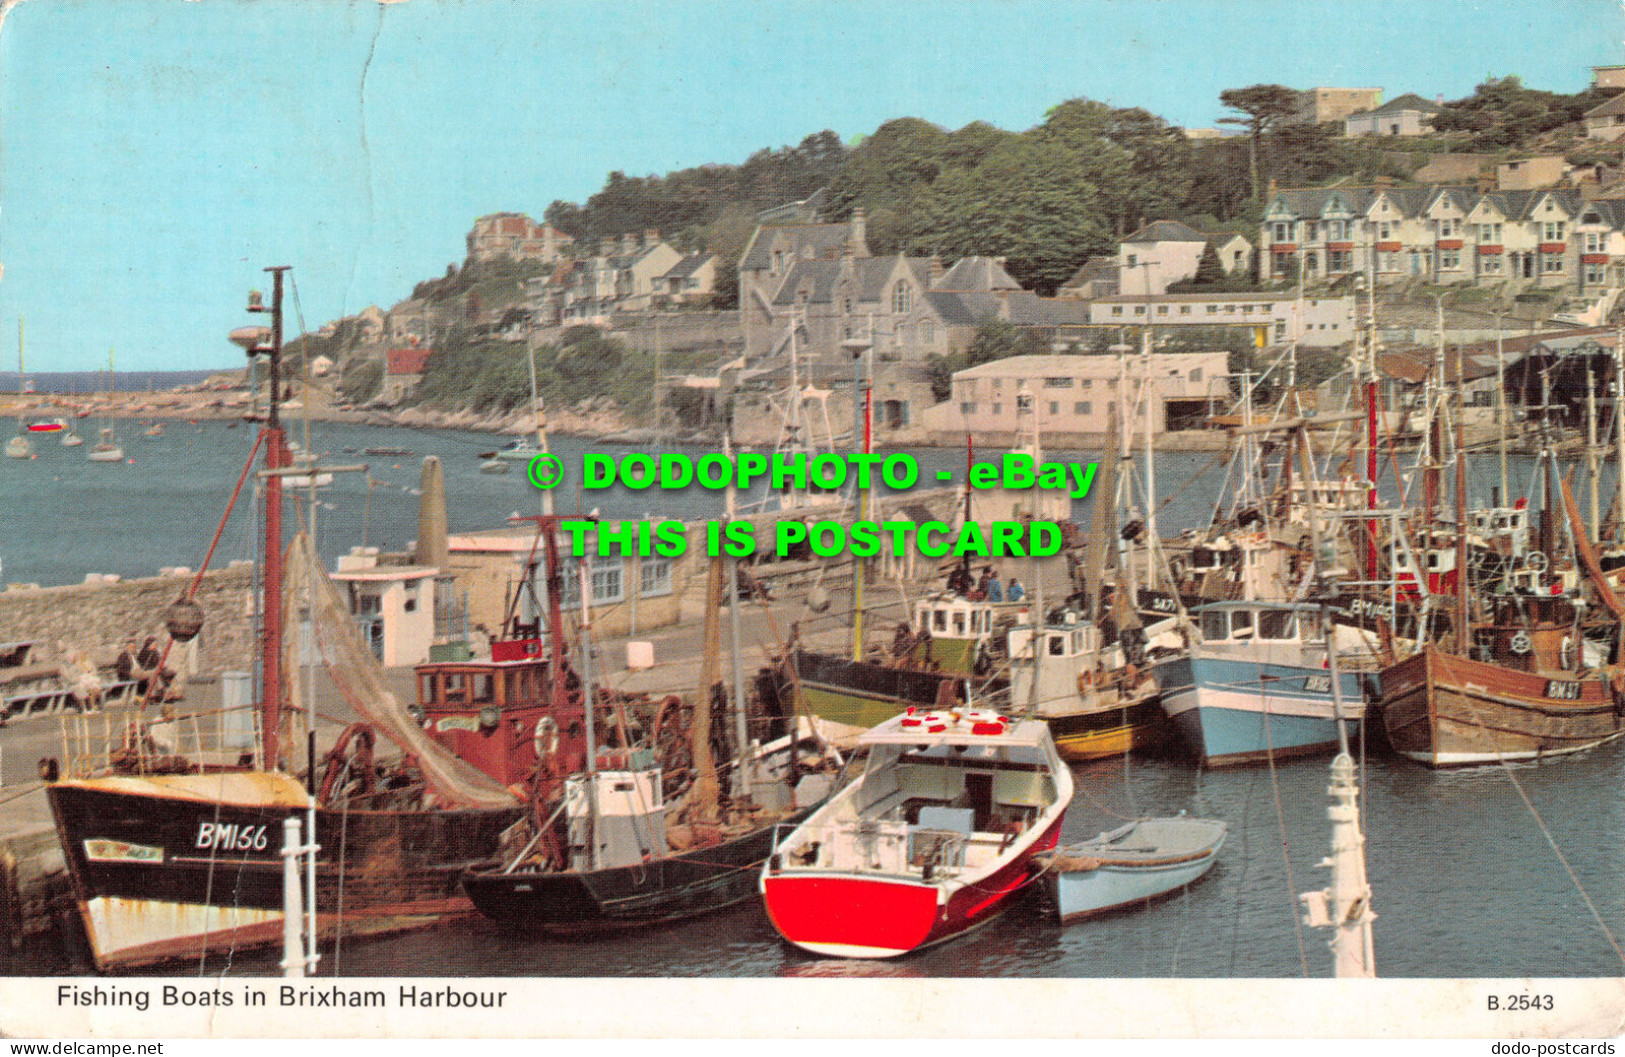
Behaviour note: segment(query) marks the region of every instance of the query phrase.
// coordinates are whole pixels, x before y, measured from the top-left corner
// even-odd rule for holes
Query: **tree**
[[[1217,252],[1211,240],[1205,245],[1193,278],[1194,284],[1198,286],[1222,281],[1226,276]]]
[[[1090,256],[1111,251],[1113,244],[1111,223],[1116,194],[1128,180],[1129,162],[1124,152],[1096,136],[1081,140],[1088,145],[1078,148],[1060,136],[1041,135],[1034,132],[997,146],[975,169],[945,172],[921,199],[914,243],[949,256],[1004,256],[1009,273],[1025,286],[1050,294]]]
[[[1222,90],[1219,98],[1223,105],[1247,115],[1243,117],[1220,118],[1220,123],[1240,125],[1247,130],[1249,138],[1249,162],[1251,197],[1257,200],[1260,196],[1259,149],[1263,136],[1299,110],[1300,93],[1279,84],[1260,84],[1244,88]]]

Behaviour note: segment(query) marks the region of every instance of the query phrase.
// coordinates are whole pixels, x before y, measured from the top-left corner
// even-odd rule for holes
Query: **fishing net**
[[[315,651],[344,700],[380,734],[416,759],[430,791],[449,807],[486,808],[513,806],[518,800],[505,786],[435,743],[386,686],[382,667],[363,642],[348,607],[323,569],[305,533],[298,533],[289,544],[285,569],[284,640],[291,654],[289,661],[298,660],[301,614],[309,598]],[[284,665],[295,694],[289,700],[298,701],[298,679],[290,677],[298,670],[294,663]]]

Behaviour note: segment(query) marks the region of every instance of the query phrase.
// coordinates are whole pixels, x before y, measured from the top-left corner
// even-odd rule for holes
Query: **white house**
[[[1295,340],[1304,347],[1336,347],[1354,339],[1355,304],[1352,297],[1306,297],[1300,302],[1294,294],[1266,293],[1192,293],[1155,296],[1123,295],[1101,298],[1089,304],[1089,323],[1164,326],[1235,326],[1267,329],[1266,341],[1272,345]]]
[[[1206,246],[1212,244],[1226,274],[1248,269],[1252,246],[1245,237],[1238,234],[1207,235],[1177,221],[1157,220],[1146,224],[1121,240],[1117,256],[1118,288],[1121,293],[1146,295],[1167,293],[1168,285],[1195,277]]]
[[[428,661],[435,634],[435,587],[438,568],[422,566],[379,565],[375,554],[352,554],[339,557],[338,570],[331,577],[348,594],[352,614],[360,626],[366,643],[381,663],[387,667],[408,666]]]
[[[1350,114],[1344,118],[1345,137],[1355,137],[1365,135],[1396,136],[1419,136],[1432,131],[1432,118],[1442,110],[1441,104],[1408,92],[1378,107]]]

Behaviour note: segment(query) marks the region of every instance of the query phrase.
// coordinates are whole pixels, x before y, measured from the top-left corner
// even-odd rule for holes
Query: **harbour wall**
[[[34,661],[57,664],[66,660],[68,651],[76,649],[98,665],[111,665],[126,638],[154,635],[164,642],[164,614],[168,606],[185,593],[194,573],[48,587],[14,586],[0,592],[0,641],[37,640]],[[250,669],[257,652],[254,644],[253,567],[245,565],[205,572],[195,598],[205,613],[204,627],[196,642],[195,673]],[[172,652],[169,666],[176,667],[177,658]]]

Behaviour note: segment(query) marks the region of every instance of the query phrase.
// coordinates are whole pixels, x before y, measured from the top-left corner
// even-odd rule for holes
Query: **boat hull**
[[[1174,853],[1141,855],[1119,855],[1111,845],[1096,841],[1062,848],[1059,855],[1084,860],[1069,868],[1063,859],[1049,877],[1049,885],[1062,925],[1112,911],[1146,903],[1175,892],[1205,876],[1212,869],[1226,834],[1222,824],[1202,821],[1163,820],[1163,825],[1180,824],[1216,830],[1216,836],[1206,837],[1206,845]]]
[[[1328,670],[1245,660],[1188,655],[1161,662],[1152,669],[1162,691],[1162,706],[1184,741],[1207,766],[1226,766],[1329,751],[1340,743]],[[1338,673],[1349,734],[1356,734],[1364,710],[1363,673],[1347,671]]]
[[[833,957],[878,959],[898,956],[953,939],[993,920],[1010,906],[1012,899],[1038,876],[1041,870],[1033,856],[1056,846],[1061,826],[1059,816],[1043,834],[983,879],[961,887],[950,882],[928,883],[913,878],[848,872],[766,873],[761,882],[764,903],[772,923],[785,939],[808,952]]]
[[[957,677],[947,674],[896,668],[865,662],[857,662],[801,650],[797,655],[797,677],[803,699],[810,711],[819,718],[857,728],[871,728],[895,716],[909,706],[932,707],[947,693],[950,704],[957,700]]]
[[[1616,698],[1602,679],[1561,679],[1450,655],[1430,647],[1382,671],[1382,724],[1394,749],[1405,757],[1439,768],[1538,758],[1580,751],[1625,736],[1625,699]]]
[[[281,941],[282,922],[282,822],[306,810],[273,797],[264,803],[224,803],[187,788],[185,779],[168,779],[166,787],[131,793],[139,779],[88,780],[54,784],[48,791],[59,838],[98,970],[120,968]],[[327,931],[341,924],[346,934],[402,930],[473,910],[459,884],[463,871],[494,854],[502,833],[521,813],[517,807],[460,811],[316,811],[318,916]]]
[[[1152,698],[1124,707],[1116,707],[1092,712],[1063,715],[1042,715],[1060,754],[1066,760],[1080,762],[1120,756],[1131,751],[1148,750],[1165,744],[1172,733],[1167,716],[1156,699]]]
[[[528,931],[574,935],[592,934],[680,920],[719,910],[753,897],[757,876],[772,847],[774,827],[768,825],[728,841],[632,866],[597,870],[560,872],[522,871],[506,874],[495,871],[470,872],[463,880],[464,889],[480,913],[503,926]],[[812,812],[809,807],[782,821],[796,825]]]

